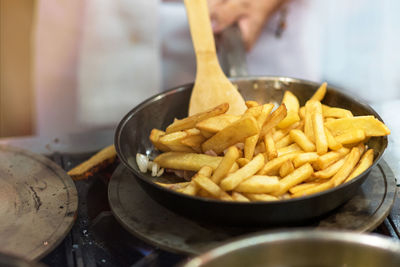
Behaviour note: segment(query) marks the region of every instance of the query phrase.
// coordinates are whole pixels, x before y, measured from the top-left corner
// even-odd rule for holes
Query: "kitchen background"
[[[0,137],[35,135],[54,138],[61,134],[114,127],[126,112],[151,95],[174,86],[193,81],[195,72],[195,60],[185,13],[182,1],[131,0],[0,0],[0,104]],[[396,13],[400,8],[400,2],[393,0],[376,1],[370,0],[340,1],[292,0],[287,5],[286,27],[281,37],[275,37],[275,30],[281,16],[280,11],[270,19],[256,45],[247,55],[250,75],[283,75],[317,81],[323,81],[340,86],[369,101],[378,111],[392,130],[399,129],[399,121],[392,119],[400,103],[400,18]],[[398,143],[394,144],[400,150]]]

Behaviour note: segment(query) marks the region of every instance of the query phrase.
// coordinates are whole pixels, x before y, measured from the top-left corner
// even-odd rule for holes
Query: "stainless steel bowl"
[[[228,266],[232,267],[239,266],[253,267],[253,266],[276,267],[388,267],[396,267],[400,266],[400,242],[381,236],[369,234],[361,234],[350,232],[334,231],[295,230],[289,231],[258,234],[223,245],[191,260],[183,265],[185,267],[213,267]]]

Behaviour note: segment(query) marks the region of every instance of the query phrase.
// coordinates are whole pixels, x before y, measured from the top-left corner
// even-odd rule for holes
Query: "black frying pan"
[[[300,224],[319,217],[331,211],[351,198],[380,159],[387,145],[387,137],[374,137],[369,140],[368,146],[375,150],[375,159],[373,165],[363,173],[351,181],[329,190],[309,196],[272,202],[258,202],[242,203],[221,201],[185,195],[159,186],[153,182],[155,178],[147,174],[141,173],[136,163],[136,153],[148,154],[153,159],[158,153],[149,140],[150,131],[154,128],[163,129],[172,122],[174,118],[182,118],[187,116],[188,106],[193,84],[186,84],[172,89],[152,97],[140,104],[132,110],[122,119],[117,128],[115,136],[115,145],[119,158],[128,169],[133,172],[139,183],[149,196],[164,206],[177,213],[193,219],[230,225],[281,224]],[[320,84],[303,80],[284,77],[239,77],[231,79],[246,100],[254,100],[260,103],[264,103],[273,101],[280,103],[283,96],[284,90],[291,90],[298,98],[302,106],[312,95]],[[381,120],[380,116],[368,105],[362,101],[344,93],[340,89],[329,87],[323,103],[328,105],[350,109],[354,115],[372,115]]]

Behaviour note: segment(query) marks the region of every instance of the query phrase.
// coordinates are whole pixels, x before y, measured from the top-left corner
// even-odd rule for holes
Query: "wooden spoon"
[[[188,17],[192,39],[196,56],[197,68],[196,77],[189,105],[189,116],[207,110],[225,102],[229,103],[230,107],[227,113],[237,115],[243,114],[246,109],[245,101],[237,90],[225,75],[220,66],[216,53],[215,43],[212,31],[208,8],[207,4],[207,0],[184,0]]]

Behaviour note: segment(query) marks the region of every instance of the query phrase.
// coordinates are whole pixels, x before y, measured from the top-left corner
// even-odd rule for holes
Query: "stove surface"
[[[112,214],[109,207],[107,195],[108,181],[116,165],[111,165],[105,170],[86,180],[75,181],[76,186],[79,198],[79,206],[77,219],[71,231],[60,245],[48,255],[40,261],[49,266],[71,267],[96,266],[133,266],[137,267],[142,266],[174,266],[188,257],[188,256],[170,253],[156,247],[147,244],[136,238],[125,230],[116,220]],[[67,170],[90,157],[93,153],[86,153],[84,154],[54,154],[48,157]]]

